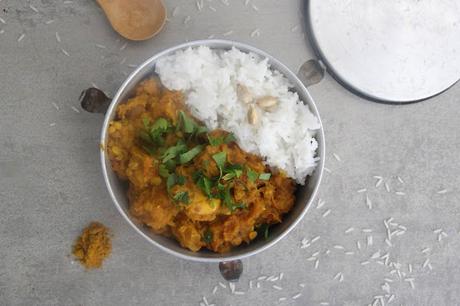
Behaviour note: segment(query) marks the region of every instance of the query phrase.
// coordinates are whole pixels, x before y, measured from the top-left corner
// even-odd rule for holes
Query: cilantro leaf
[[[195,127],[195,123],[193,120],[193,119],[186,115],[184,111],[180,111],[179,114],[180,121],[182,125],[182,128],[184,132],[190,134],[194,132]]]
[[[196,132],[194,132],[198,135],[202,133],[204,133],[208,131],[207,127],[205,126],[198,125],[196,129]]]
[[[186,180],[184,176],[181,176],[176,174],[176,184],[179,185],[183,185],[185,184],[185,180]]]
[[[223,200],[225,206],[232,212],[233,212],[237,209],[242,208],[246,208],[246,205],[243,203],[235,203],[233,199],[233,197],[231,193],[231,188],[233,187],[227,186],[220,192],[221,199]]]
[[[171,172],[175,172],[174,171],[176,167],[176,161],[172,159],[171,159],[163,163],[163,164],[166,168],[167,169]]]
[[[170,125],[169,121],[164,118],[161,118],[161,117],[157,119],[150,128],[150,133],[153,134],[151,133],[165,132],[170,126]]]
[[[180,125],[185,134],[197,134],[197,135],[208,131],[208,129],[204,126],[198,124],[193,118],[188,116],[184,111],[179,111],[179,119]]]
[[[175,174],[170,174],[167,179],[166,185],[168,194],[171,194],[171,189],[176,183],[176,179]]]
[[[170,147],[162,154],[161,159],[162,157],[162,162],[165,163],[170,160],[173,159],[178,156],[178,155],[186,152],[188,148],[187,147],[184,141],[180,140],[179,140],[175,146]]]
[[[235,178],[234,177],[238,178],[242,175],[243,171],[243,167],[241,165],[237,164],[227,166],[224,170],[225,175],[230,174],[231,178]]]
[[[220,172],[220,177],[222,177],[223,169],[225,165],[226,161],[226,152],[222,151],[222,152],[217,153],[213,155],[212,156],[213,160],[215,161]]]
[[[224,138],[222,137],[213,137],[208,134],[207,137],[210,145],[213,146],[218,146],[224,143]]]
[[[160,164],[159,167],[159,175],[164,178],[168,178],[170,174],[170,173],[166,165],[162,164]]]
[[[213,240],[213,234],[211,230],[209,229],[207,229],[204,233],[202,240],[207,244],[210,244]]]
[[[269,238],[269,225],[267,224],[261,224],[257,229],[258,234],[266,240]]]
[[[179,162],[182,164],[188,163],[200,153],[202,152],[203,148],[203,146],[201,145],[197,145],[192,149],[186,152],[181,154],[179,157]]]
[[[237,141],[236,140],[236,138],[233,133],[230,133],[226,135],[224,139],[224,143],[227,144],[233,142]]]
[[[148,117],[143,117],[142,119],[144,127],[146,130],[149,130],[150,120]]]
[[[213,186],[213,184],[211,180],[205,176],[203,172],[201,170],[199,171],[198,171],[193,174],[193,178],[195,182],[197,185],[208,198],[211,198],[212,196],[211,190]]]
[[[262,173],[259,175],[259,179],[262,180],[269,180],[271,176],[271,173]]]
[[[188,192],[184,191],[180,191],[173,196],[173,200],[179,202],[181,202],[185,204],[189,204],[189,200],[190,201]]]
[[[173,173],[168,176],[167,179],[166,185],[168,194],[172,195],[171,194],[171,188],[176,185],[184,185],[185,183],[185,177]]]
[[[222,179],[226,181],[229,180],[230,180],[236,177],[235,173],[231,172],[229,172],[222,176]]]
[[[255,171],[250,168],[247,168],[247,172],[248,180],[251,182],[255,182],[259,176],[259,174]]]

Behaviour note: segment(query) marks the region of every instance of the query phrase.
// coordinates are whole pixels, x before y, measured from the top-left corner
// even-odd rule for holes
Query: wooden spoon
[[[115,31],[127,39],[139,41],[149,39],[158,33],[164,25],[166,20],[166,9],[162,0],[96,0],[101,7]]]

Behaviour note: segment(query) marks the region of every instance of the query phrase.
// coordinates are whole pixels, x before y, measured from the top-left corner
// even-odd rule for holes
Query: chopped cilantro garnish
[[[193,174],[193,178],[195,182],[197,185],[208,198],[211,198],[212,196],[211,190],[213,185],[213,182],[207,177],[206,177],[202,171],[198,171]]]
[[[232,174],[232,178],[233,177],[239,178],[242,174],[243,172],[243,168],[241,165],[237,164],[232,164],[234,165],[230,165],[225,168],[224,171],[225,174]]]
[[[179,155],[186,152],[188,149],[184,141],[183,140],[179,140],[176,145],[168,148],[161,156],[163,163],[165,163],[170,160],[175,158]]]
[[[169,160],[163,163],[163,164],[166,168],[167,169],[171,172],[175,171],[176,165],[177,164],[175,160],[171,159],[172,160]]]
[[[212,155],[213,160],[215,161],[220,172],[220,177],[222,177],[223,169],[225,165],[226,161],[226,152],[222,151],[224,152],[215,153],[217,154]]]
[[[144,116],[142,119],[145,130],[140,132],[140,136],[143,141],[148,143],[152,143],[158,145],[162,145],[164,142],[163,134],[166,133],[171,126],[170,122],[167,119],[159,117],[152,125],[150,119]]]
[[[179,114],[179,119],[180,125],[184,133],[189,134],[200,134],[206,132],[207,132],[207,128],[204,126],[200,125],[192,118],[187,115],[184,111],[180,111]]]
[[[233,133],[230,133],[226,135],[224,139],[224,143],[227,144],[231,142],[237,141],[236,140],[236,139]]]
[[[255,182],[259,176],[259,174],[255,171],[250,168],[247,168],[247,172],[248,180],[251,182]]]
[[[213,240],[213,235],[211,230],[209,229],[208,229],[204,232],[202,240],[207,244],[211,243]]]
[[[203,150],[203,146],[201,145],[197,145],[192,149],[186,152],[181,154],[179,157],[179,162],[182,164],[188,163],[190,161],[199,154]]]
[[[208,133],[207,137],[210,145],[213,146],[218,146],[224,143],[224,138],[222,137],[216,137],[210,136]]]
[[[261,224],[257,229],[258,235],[262,237],[263,236],[266,241],[269,237],[269,225],[267,224]]]
[[[179,114],[179,116],[183,131],[186,133],[190,134],[194,132],[195,127],[195,123],[193,119],[186,115],[184,111],[180,111]]]
[[[160,164],[159,167],[159,175],[164,178],[168,178],[170,174],[169,170],[168,169],[164,164]]]
[[[215,137],[209,135],[209,134],[207,135],[209,143],[212,146],[218,146],[225,143],[226,144],[227,144],[231,142],[236,141],[236,139],[233,133],[230,133],[225,136],[221,136]]]
[[[171,193],[171,189],[176,183],[175,174],[170,174],[167,179],[166,185],[168,193],[169,194]]]
[[[175,185],[184,185],[185,183],[185,177],[173,173],[168,176],[167,179],[166,185],[168,193],[169,194],[171,195],[171,188]]]
[[[231,188],[233,187],[228,186],[224,186],[223,191],[222,189],[220,193],[221,199],[222,199],[225,206],[232,212],[233,212],[237,209],[242,208],[246,208],[246,205],[242,203],[235,203],[231,194]]]
[[[271,173],[262,173],[259,175],[259,179],[262,180],[269,180],[271,176]]]
[[[235,173],[229,172],[231,173],[226,173],[226,174],[222,176],[222,179],[225,181],[231,180],[231,179],[235,178]]]
[[[181,202],[185,204],[189,204],[189,196],[188,192],[184,191],[180,191],[173,196],[173,200],[179,202]]]
[[[195,132],[197,135],[207,132],[208,130],[206,126],[202,126],[198,125],[196,129],[196,132]]]

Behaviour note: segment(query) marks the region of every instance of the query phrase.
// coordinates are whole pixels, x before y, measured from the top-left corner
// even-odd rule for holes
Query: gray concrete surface
[[[302,35],[299,1],[251,0],[246,8],[243,1],[231,0],[229,7],[217,0],[207,2],[201,13],[196,9],[195,1],[166,1],[169,9],[180,7],[159,36],[147,42],[127,44],[126,50],[119,50],[126,42],[113,33],[94,1],[4,0],[0,2],[0,17],[6,22],[0,26],[0,83],[0,305],[199,305],[204,295],[210,303],[220,305],[368,305],[378,296],[397,305],[460,305],[459,215],[460,157],[459,85],[426,102],[398,107],[372,103],[359,98],[348,92],[329,77],[311,89],[323,118],[328,146],[327,166],[331,172],[325,175],[320,194],[325,203],[320,209],[312,208],[306,217],[288,237],[268,251],[244,261],[246,271],[235,289],[246,294],[237,296],[220,287],[214,295],[213,289],[221,279],[216,266],[183,261],[172,257],[153,247],[136,234],[119,215],[106,192],[99,165],[98,138],[102,122],[102,116],[74,112],[80,91],[94,83],[112,94],[135,65],[161,49],[189,40],[206,38],[211,35],[248,42],[273,54],[293,69],[313,56]],[[70,257],[71,246],[82,228],[92,220],[100,220],[113,230],[113,253],[100,271],[86,271]],[[390,217],[408,229],[403,235],[393,235],[390,246],[384,242],[386,234],[383,220]],[[377,258],[369,259],[378,250],[390,253],[387,266]],[[283,274],[283,278],[274,282],[261,280],[257,289],[257,277]],[[383,176],[390,189],[388,193],[383,184],[376,188],[374,176]],[[310,239],[316,236],[321,237],[307,248],[300,248],[302,239]],[[371,210],[365,206],[366,193],[374,206]],[[309,258],[317,251],[318,267]],[[260,28],[260,36],[251,37],[250,32]],[[367,236],[372,236],[372,245],[367,246]],[[341,162],[333,157],[332,152],[341,156]],[[61,43],[56,42],[55,32],[61,37]],[[328,209],[332,210],[328,216],[321,217]],[[397,180],[398,175],[405,181],[404,185]],[[344,233],[350,227],[354,227],[354,232]],[[186,16],[192,17],[185,25]]]

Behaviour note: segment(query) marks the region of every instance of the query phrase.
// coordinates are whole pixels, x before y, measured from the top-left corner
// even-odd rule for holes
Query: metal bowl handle
[[[325,72],[325,65],[320,61],[315,59],[311,59],[302,64],[297,74],[298,77],[305,86],[305,87],[309,87],[320,82],[324,78]]]
[[[87,89],[82,92],[79,99],[81,104],[81,107],[85,110],[91,113],[98,113],[105,114],[112,100],[112,99],[108,97],[104,92],[99,89],[93,87]]]
[[[235,261],[231,261],[221,262],[219,264],[219,268],[220,272],[224,279],[231,282],[235,282],[238,281],[243,271],[243,265],[241,260],[233,260]]]

